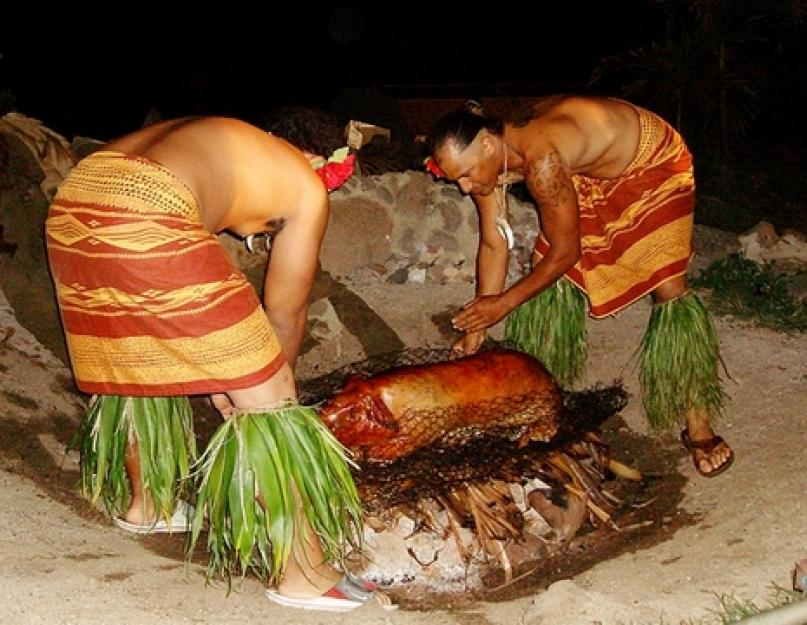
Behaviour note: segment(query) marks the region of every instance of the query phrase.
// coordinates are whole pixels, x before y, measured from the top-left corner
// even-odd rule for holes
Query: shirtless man
[[[589,314],[596,318],[614,314],[650,292],[657,304],[644,341],[643,380],[645,409],[652,425],[660,429],[685,421],[682,440],[692,454],[697,472],[712,477],[729,467],[734,457],[731,449],[711,428],[710,419],[721,412],[724,397],[717,374],[719,355],[712,325],[694,293],[687,290],[686,272],[690,258],[694,202],[694,176],[691,156],[679,134],[655,114],[618,99],[557,96],[541,101],[518,119],[503,121],[485,117],[478,108],[453,111],[437,122],[430,136],[429,150],[439,170],[474,199],[480,217],[477,294],[452,320],[454,327],[466,334],[455,347],[470,354],[484,342],[486,329],[514,311],[522,317],[513,333],[508,316],[508,335],[523,346],[530,344],[540,359],[551,346],[551,337],[563,335],[563,326],[574,313],[571,309],[553,319],[541,319],[541,298],[555,297],[554,302],[574,300],[549,294],[570,281],[588,297]],[[542,231],[535,245],[532,272],[505,289],[508,247],[500,231],[505,210],[497,196],[497,188],[522,179],[538,206]],[[678,356],[656,347],[679,328],[687,337]],[[696,319],[704,333],[693,333],[684,318]],[[533,337],[524,336],[525,317],[533,326]],[[569,344],[585,342],[585,336],[569,337]],[[572,347],[555,353],[574,353]],[[703,375],[692,376],[693,367]]]
[[[311,408],[297,406],[293,369],[305,331],[309,298],[328,217],[328,192],[304,155],[294,146],[247,123],[231,118],[207,117],[165,121],[114,140],[78,164],[62,184],[51,207],[46,228],[49,259],[57,291],[75,378],[80,389],[96,396],[84,430],[82,470],[88,495],[110,494],[116,525],[133,532],[188,531],[192,506],[177,503],[175,490],[161,494],[154,484],[188,476],[188,460],[176,450],[195,447],[180,435],[169,441],[146,442],[151,432],[170,438],[160,427],[170,415],[155,416],[146,408],[140,422],[135,414],[142,398],[165,398],[174,414],[185,414],[187,395],[209,394],[229,426],[250,419],[287,419],[290,404],[307,425],[288,440],[279,437],[272,448],[292,446],[292,439],[308,436],[339,451],[329,459],[312,458],[300,472],[316,472],[333,509],[343,511],[334,523],[339,527],[325,544],[333,546],[360,526],[358,497],[340,448]],[[299,502],[306,485],[279,474],[290,482],[262,492],[256,479],[260,503],[298,500],[297,512],[279,525],[296,528],[290,545],[272,543],[274,552],[293,554],[267,573],[278,585],[269,598],[296,607],[349,610],[369,600],[373,595],[341,575],[324,556],[310,506],[304,517]],[[263,287],[263,305],[215,235],[225,231],[250,240],[256,235],[269,234],[273,240]],[[105,468],[117,462],[117,475],[123,475],[120,456],[103,456],[102,450],[123,444],[132,498],[120,497],[128,488],[115,481],[115,470]],[[124,424],[114,431],[135,432],[123,442],[104,433],[105,411]],[[216,527],[217,517],[210,513],[210,533],[226,532],[249,526],[243,518]],[[199,492],[199,514],[213,506],[240,508],[239,502],[203,500],[204,487]],[[239,472],[259,476],[261,465],[240,466],[241,457],[229,458]],[[220,449],[213,449],[202,467],[204,484]],[[274,456],[265,449],[246,448],[252,458]],[[216,552],[218,562],[235,562],[238,556]],[[228,548],[242,536],[218,542]]]

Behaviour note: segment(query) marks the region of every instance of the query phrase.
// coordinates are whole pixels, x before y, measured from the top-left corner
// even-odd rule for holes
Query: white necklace
[[[494,191],[499,211],[496,221],[497,228],[500,234],[507,244],[508,250],[512,250],[515,242],[513,232],[508,220],[508,203],[507,196],[509,184],[503,181],[500,185],[498,181]],[[503,157],[504,172],[502,176],[503,180],[507,180],[507,146],[502,135]]]

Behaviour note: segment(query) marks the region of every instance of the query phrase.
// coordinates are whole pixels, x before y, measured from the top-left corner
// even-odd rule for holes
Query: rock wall
[[[434,180],[430,174],[413,171],[354,178],[331,196],[331,217],[321,256],[323,268],[339,279],[343,277],[377,279],[393,284],[409,282],[442,284],[473,283],[478,240],[478,222],[477,213],[471,199],[462,195],[454,184]],[[510,221],[517,238],[510,266],[510,279],[518,278],[529,259],[529,255],[538,227],[537,214],[533,204],[520,201],[510,194],[508,200]]]

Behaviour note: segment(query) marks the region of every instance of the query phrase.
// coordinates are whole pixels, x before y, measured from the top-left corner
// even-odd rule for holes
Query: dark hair
[[[328,112],[316,108],[292,105],[279,108],[269,112],[260,121],[259,125],[263,129],[290,142],[300,149],[320,155],[326,158],[335,150],[346,145],[343,129],[338,123],[336,116]]]
[[[427,147],[429,154],[433,154],[449,141],[455,143],[460,150],[465,149],[483,128],[496,135],[501,135],[503,131],[503,124],[502,120],[472,112],[471,107],[466,106],[450,112],[441,117],[433,126],[428,136]]]

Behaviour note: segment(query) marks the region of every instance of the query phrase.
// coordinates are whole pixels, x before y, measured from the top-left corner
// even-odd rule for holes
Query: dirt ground
[[[631,396],[628,406],[608,424],[608,435],[622,459],[656,476],[673,507],[643,535],[620,536],[613,554],[601,549],[586,559],[587,542],[576,542],[575,565],[538,578],[527,576],[518,584],[480,598],[417,602],[418,597],[406,597],[406,608],[390,614],[372,605],[347,615],[302,612],[269,604],[258,581],[248,578],[227,596],[224,587],[204,584],[202,565],[183,563],[181,538],[168,536],[137,538],[123,533],[78,498],[73,488],[77,477],[77,456],[64,450],[83,409],[83,398],[73,393],[69,370],[20,326],[5,298],[0,294],[0,562],[0,620],[4,625],[44,623],[259,623],[400,624],[428,622],[438,624],[599,625],[678,623],[681,619],[707,617],[720,606],[718,597],[724,593],[765,605],[772,584],[789,587],[793,562],[807,556],[804,528],[807,467],[805,420],[807,401],[807,336],[788,336],[722,319],[717,322],[730,379],[726,386],[731,397],[726,417],[719,429],[736,451],[735,465],[715,480],[700,478],[674,437],[649,437],[642,417],[636,372],[629,363],[646,324],[650,305],[642,301],[615,318],[590,323],[590,354],[586,385],[622,378]],[[443,347],[448,339],[433,321],[466,299],[468,288],[402,285],[394,291],[371,286],[355,289],[369,305],[399,312],[387,321],[407,345]],[[312,349],[301,364],[301,372],[318,373],[358,355],[349,345],[336,354]]]

